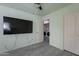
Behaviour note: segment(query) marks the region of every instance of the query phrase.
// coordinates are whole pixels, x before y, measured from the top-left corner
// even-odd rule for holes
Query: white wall
[[[64,48],[63,49],[64,45],[63,43],[65,42],[63,42],[64,38],[63,32],[64,33],[63,29],[64,25],[64,23],[63,25],[64,15],[73,13],[78,12],[79,12],[79,4],[73,4],[71,5],[70,5],[61,9],[50,14],[43,17],[43,19],[49,19],[50,21],[50,45],[51,45],[63,50]]]
[[[43,29],[42,24],[43,23],[40,16],[30,14],[25,12],[10,8],[2,6],[0,6],[0,52],[3,52],[16,49],[19,48],[33,44],[38,43],[43,41],[43,36],[42,38],[43,34],[43,30],[42,27]],[[32,20],[33,22],[33,33],[23,34],[18,34],[14,35],[16,34],[10,35],[3,35],[3,16],[6,16],[18,18],[28,20]]]

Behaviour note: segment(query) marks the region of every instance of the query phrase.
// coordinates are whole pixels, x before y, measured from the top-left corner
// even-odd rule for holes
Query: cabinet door
[[[64,16],[64,49],[71,52],[75,53],[75,39],[74,41],[75,37],[75,33],[74,35],[75,31],[75,15],[73,14],[69,15]]]
[[[79,55],[79,13],[76,14],[75,25],[75,40],[74,38],[75,42],[75,53]]]

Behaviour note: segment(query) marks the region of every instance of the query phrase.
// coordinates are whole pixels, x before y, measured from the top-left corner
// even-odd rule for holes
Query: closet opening
[[[43,30],[44,36],[44,42],[49,43],[49,38],[50,34],[49,27],[49,19],[45,20],[44,19],[43,26],[44,32]]]

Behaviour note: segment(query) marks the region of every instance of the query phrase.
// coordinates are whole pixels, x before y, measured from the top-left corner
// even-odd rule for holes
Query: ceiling
[[[12,8],[23,11],[34,14],[38,15],[43,16],[55,11],[67,6],[71,4],[69,3],[41,3],[41,5],[43,9],[41,10],[38,9],[36,5],[37,4],[31,3],[0,3],[0,5],[6,6]]]

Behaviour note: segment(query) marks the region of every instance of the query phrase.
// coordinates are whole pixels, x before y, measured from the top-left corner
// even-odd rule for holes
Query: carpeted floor
[[[18,49],[11,51],[6,52],[6,54],[1,54],[1,56],[77,56],[75,54],[65,51],[59,50],[59,49],[49,45],[49,44],[45,42],[41,42],[43,43],[40,43],[29,46]]]

